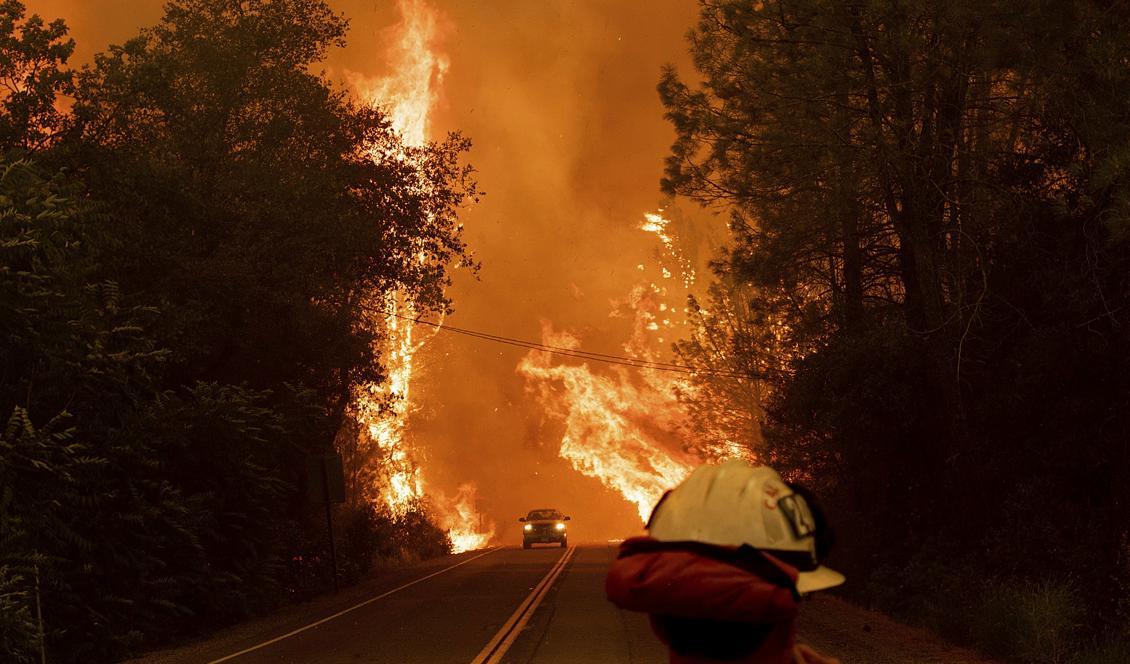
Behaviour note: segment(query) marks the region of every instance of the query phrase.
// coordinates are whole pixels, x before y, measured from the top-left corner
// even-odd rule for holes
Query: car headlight
[[[531,531],[533,527],[532,526],[531,524],[526,524],[524,527],[524,531]]]
[[[561,531],[565,531],[566,527],[564,523],[557,523],[555,526],[556,530]]]

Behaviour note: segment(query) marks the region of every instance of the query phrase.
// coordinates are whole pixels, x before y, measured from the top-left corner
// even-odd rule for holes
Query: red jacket
[[[795,590],[796,570],[769,555],[748,548],[721,547],[694,542],[663,542],[647,537],[635,537],[622,542],[619,555],[606,576],[606,592],[609,600],[622,609],[645,612],[651,615],[653,628],[664,643],[670,646],[672,636],[663,625],[670,623],[660,616],[748,624],[751,632],[757,630],[767,633],[759,648],[747,658],[725,660],[745,664],[792,664],[795,641],[795,624],[798,608]],[[693,664],[721,661],[677,653],[671,650],[671,664]]]

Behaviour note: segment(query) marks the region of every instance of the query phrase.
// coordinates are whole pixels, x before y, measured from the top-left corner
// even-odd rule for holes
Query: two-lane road
[[[483,662],[665,662],[667,654],[650,633],[645,616],[619,611],[603,598],[603,577],[615,553],[615,547],[589,547],[520,549],[507,547],[465,557],[457,564],[432,571],[403,585],[311,621],[302,626],[241,647],[210,661],[246,664],[326,662],[332,664],[367,662]]]
[[[353,664],[366,662],[487,664],[514,663],[667,663],[667,653],[651,633],[644,615],[617,610],[604,598],[604,576],[617,551],[614,546],[591,545],[565,549],[554,547],[528,550],[512,547],[462,554],[384,573],[364,584],[306,605],[295,605],[265,620],[249,623],[186,648],[153,654],[141,660],[145,664],[221,663],[243,664],[310,663]],[[986,664],[988,660],[946,644],[931,633],[897,624],[884,616],[817,593],[802,609],[799,637],[850,664]]]

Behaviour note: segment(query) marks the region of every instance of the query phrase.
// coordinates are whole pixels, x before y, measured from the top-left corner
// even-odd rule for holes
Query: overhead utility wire
[[[704,374],[735,378],[756,379],[756,376],[739,372],[730,372],[696,368],[691,366],[580,350],[544,344],[485,333],[389,312],[383,312],[388,316],[480,339],[549,353],[573,358],[586,359],[619,365],[685,374]]]
[[[608,354],[599,353],[572,348],[548,345],[536,342],[515,339],[456,327],[440,323],[436,323],[415,319],[410,319],[416,322],[434,326],[456,332],[490,340],[521,345],[521,346],[551,352],[559,352],[573,355],[589,357],[593,359],[606,359],[623,362],[627,362],[655,368],[661,367],[682,370],[695,370],[694,367],[658,361]]]
[[[537,342],[515,339],[457,327],[442,323],[438,323],[386,312],[390,316],[466,335],[491,341],[554,353],[597,360],[607,360],[617,363],[622,363],[649,368],[667,368],[679,371],[700,371],[694,367],[658,361],[599,353],[572,348],[548,345]]]
[[[515,340],[444,325],[436,325],[438,328],[476,338],[564,356],[573,357],[636,367],[684,373],[695,373],[695,368],[649,361],[636,358],[609,356],[601,354],[591,354],[587,351],[547,346],[533,342],[525,342],[521,340]],[[423,324],[433,324],[426,321],[418,321]]]

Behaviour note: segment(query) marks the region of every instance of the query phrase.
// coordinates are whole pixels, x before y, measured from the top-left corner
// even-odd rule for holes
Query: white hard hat
[[[817,521],[804,497],[790,488],[772,468],[752,465],[740,460],[730,460],[718,465],[702,465],[657,503],[647,525],[650,536],[661,541],[693,541],[722,546],[750,546],[769,554],[798,569],[797,591],[803,593],[826,589],[842,584],[846,580],[843,575],[819,564],[816,545]]]

